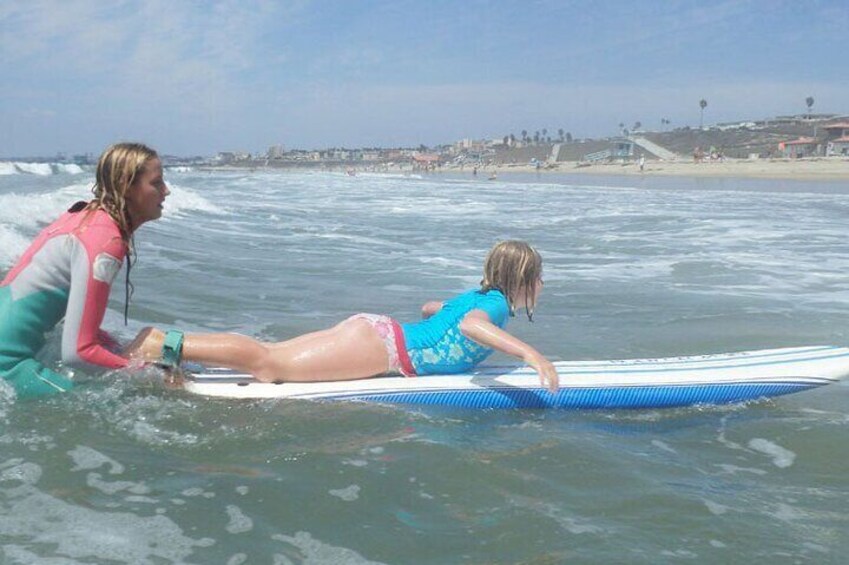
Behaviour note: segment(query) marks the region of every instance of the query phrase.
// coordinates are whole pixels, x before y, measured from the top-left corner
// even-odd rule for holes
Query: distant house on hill
[[[801,137],[794,140],[779,143],[779,149],[783,154],[784,157],[791,158],[798,158],[814,156],[819,154],[820,143],[817,139],[808,137]]]
[[[822,126],[822,129],[826,131],[826,155],[830,156],[835,155],[841,155],[845,156],[849,155],[849,121],[843,121]]]
[[[414,169],[421,170],[433,170],[438,164],[440,159],[439,155],[433,154],[423,154],[413,155],[412,158]]]
[[[849,121],[840,121],[819,126],[820,131],[826,133],[817,137],[800,137],[796,139],[779,143],[778,148],[783,156],[789,158],[798,158],[816,156],[849,155]]]

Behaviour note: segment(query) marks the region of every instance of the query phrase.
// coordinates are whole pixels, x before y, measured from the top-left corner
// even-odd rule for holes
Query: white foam
[[[13,164],[17,168],[19,172],[41,176],[48,176],[53,174],[53,170],[50,164],[46,163],[24,163],[18,162]]]
[[[341,499],[347,502],[353,501],[358,499],[361,488],[357,485],[353,484],[349,486],[341,489],[332,489],[328,491],[331,495]]]
[[[109,465],[109,474],[120,474],[124,472],[124,468],[122,464],[95,450],[86,446],[79,445],[68,453],[76,465],[70,471],[88,470],[97,469],[105,465]]]
[[[65,212],[70,205],[77,201],[92,199],[91,182],[84,182],[65,186],[53,192],[29,194],[15,193],[0,194],[0,268],[9,267],[21,256],[38,230]],[[224,215],[225,211],[191,189],[179,186],[169,185],[172,194],[166,199],[163,214],[165,218],[173,217],[180,218],[189,216],[194,212],[205,212]]]
[[[0,267],[9,267],[23,254],[30,242],[28,238],[15,231],[13,227],[4,224],[0,224]]]
[[[92,472],[87,475],[86,485],[106,494],[114,494],[125,490],[134,494],[146,494],[151,490],[142,484],[130,481],[108,481],[102,480],[101,474]]]
[[[0,176],[10,175],[14,175],[19,174],[19,172],[13,163],[9,162],[0,162]]]
[[[70,174],[74,175],[81,174],[85,172],[83,168],[76,164],[68,164],[60,163],[55,165],[55,168],[58,173]]]
[[[241,511],[241,509],[234,505],[227,505],[226,510],[229,517],[229,522],[225,529],[231,534],[235,534],[247,532],[253,529],[253,521]]]
[[[183,217],[187,216],[189,212],[201,211],[213,214],[224,215],[225,211],[208,200],[190,188],[170,183],[167,184],[171,193],[166,199],[164,204],[163,215],[166,217]]]
[[[714,515],[722,515],[728,512],[728,507],[724,505],[708,500],[703,501],[710,512]]]
[[[0,474],[0,482],[15,481],[30,485],[36,484],[40,479],[42,475],[42,471],[41,467],[33,463],[25,462],[18,460],[10,467],[3,470]]]
[[[7,489],[0,494],[4,511],[0,517],[0,537],[7,539],[27,539],[27,547],[40,547],[39,562],[62,563],[60,559],[133,563],[172,562],[186,562],[196,547],[209,546],[207,539],[195,540],[184,535],[178,524],[160,514],[149,517],[140,517],[129,513],[96,511],[88,507],[73,505],[42,492],[30,483],[16,489]],[[9,555],[9,546],[3,546],[2,555]]]
[[[677,451],[664,442],[657,440],[652,440],[651,444],[662,450],[673,454],[677,454]]]
[[[756,438],[749,441],[748,447],[756,451],[763,453],[772,457],[775,465],[780,468],[786,468],[793,464],[796,457],[795,453],[776,444],[765,439],[760,438]]]
[[[382,565],[381,562],[372,561],[365,558],[355,551],[345,548],[330,545],[315,539],[310,533],[301,531],[292,536],[277,534],[270,536],[275,540],[290,544],[299,550],[304,563],[345,563],[353,565],[366,565],[373,564]],[[275,555],[275,559],[281,558],[283,563],[291,562],[282,555]]]

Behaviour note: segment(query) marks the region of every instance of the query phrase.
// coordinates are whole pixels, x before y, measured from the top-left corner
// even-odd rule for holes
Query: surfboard
[[[556,362],[561,388],[553,394],[541,386],[537,374],[527,366],[509,365],[480,366],[468,374],[422,376],[411,378],[390,376],[351,381],[303,383],[260,383],[250,376],[225,369],[207,369],[199,367],[187,374],[184,384],[186,391],[206,396],[249,399],[285,399],[362,401],[398,404],[433,405],[474,408],[642,409],[737,403],[800,392],[836,382],[849,376],[849,348],[830,346],[807,346],[709,355],[652,359]]]

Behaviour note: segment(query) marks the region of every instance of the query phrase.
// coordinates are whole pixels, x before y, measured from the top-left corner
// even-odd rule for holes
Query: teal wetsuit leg
[[[64,313],[67,302],[67,291],[46,291],[36,292],[18,300],[13,300],[9,287],[0,287],[0,376],[14,388],[19,397],[31,397],[67,391],[73,386],[72,381],[56,372],[47,368],[34,358],[44,344],[44,331],[54,326]]]
[[[73,386],[73,381],[49,369],[34,359],[26,359],[21,361],[9,370],[2,371],[2,378],[15,389],[18,398],[29,398],[69,391]]]

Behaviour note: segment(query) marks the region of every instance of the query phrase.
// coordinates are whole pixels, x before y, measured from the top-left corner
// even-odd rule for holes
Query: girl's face
[[[161,162],[159,158],[154,158],[147,162],[128,191],[126,197],[127,207],[134,230],[147,221],[158,219],[161,215],[165,198],[171,193],[164,181]]]

